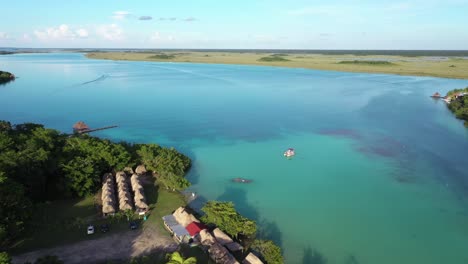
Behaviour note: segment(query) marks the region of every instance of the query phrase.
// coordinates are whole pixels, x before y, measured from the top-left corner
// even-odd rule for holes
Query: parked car
[[[101,232],[104,233],[108,232],[109,230],[109,225],[107,224],[102,224],[100,228],[101,228]]]
[[[138,228],[138,226],[137,222],[133,221],[131,222],[130,223],[130,229],[134,230]]]
[[[95,230],[93,225],[89,225],[87,229],[87,233],[88,235],[93,234],[94,234],[94,232]]]

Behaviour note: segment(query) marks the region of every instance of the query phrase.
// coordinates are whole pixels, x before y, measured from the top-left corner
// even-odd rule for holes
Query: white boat
[[[291,157],[295,155],[295,150],[293,148],[289,148],[284,152],[284,156],[287,157]]]

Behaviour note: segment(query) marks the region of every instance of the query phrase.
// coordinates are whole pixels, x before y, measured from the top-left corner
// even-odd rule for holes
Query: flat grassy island
[[[98,59],[121,60],[148,61],[205,63],[272,66],[326,70],[350,72],[381,73],[418,76],[427,76],[468,79],[468,59],[464,59],[455,54],[447,53],[447,57],[440,57],[443,55],[420,52],[396,52],[392,53],[384,52],[375,52],[367,53],[363,51],[346,53],[326,52],[328,51],[314,53],[289,51],[285,53],[257,51],[171,51],[160,52],[142,51],[134,52],[92,52],[87,54],[88,58]],[[424,57],[426,56],[439,56],[439,57]]]
[[[4,84],[14,80],[15,78],[15,77],[12,73],[4,71],[0,71],[0,84]]]

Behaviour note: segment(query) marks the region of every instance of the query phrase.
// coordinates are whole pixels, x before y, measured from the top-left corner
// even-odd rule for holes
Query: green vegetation
[[[337,63],[340,64],[346,64],[363,65],[395,65],[395,64],[388,61],[370,60],[354,60],[350,61],[341,61]]]
[[[448,103],[448,108],[453,112],[458,119],[464,120],[464,123],[465,127],[468,127],[468,95],[464,95],[466,96],[458,96],[458,98],[453,98],[449,104]],[[461,89],[456,89],[449,92],[448,91],[447,97],[452,98],[450,97],[455,97],[455,95],[462,93],[468,93],[468,86],[467,88]]]
[[[190,257],[185,259],[180,253],[176,251],[171,254],[168,254],[167,259],[168,257],[168,261],[167,264],[195,264],[197,263],[197,259],[194,257]]]
[[[201,210],[206,214],[200,219],[204,222],[210,224],[214,224],[219,228],[228,234],[236,238],[242,235],[244,248],[250,248],[257,253],[261,255],[264,261],[268,264],[283,264],[284,260],[281,252],[281,248],[272,241],[268,240],[255,239],[257,228],[256,224],[254,221],[244,217],[236,211],[232,202],[208,201]]]
[[[169,54],[170,55],[162,53],[160,54],[156,54],[152,56],[147,57],[150,59],[156,59],[167,60],[174,59],[175,57],[175,55]]]
[[[10,255],[6,252],[0,252],[0,264],[11,264],[11,259]]]
[[[168,149],[155,145],[117,143],[85,135],[78,135],[70,136],[51,129],[46,129],[42,125],[27,123],[14,126],[4,120],[0,122],[0,249],[10,247],[14,241],[19,238],[26,227],[31,228],[27,235],[32,235],[31,230],[37,230],[39,234],[35,234],[36,239],[23,239],[17,246],[28,249],[28,242],[33,246],[50,244],[54,241],[66,241],[68,237],[72,241],[78,236],[81,240],[82,233],[81,224],[95,213],[95,203],[92,197],[101,186],[101,178],[104,173],[143,163],[160,173],[166,173],[166,178],[173,183],[174,179],[177,184],[169,185],[176,190],[180,185],[187,186],[185,182],[179,183],[190,166],[190,159],[173,149]],[[54,227],[57,231],[47,233],[47,226]],[[70,199],[88,197],[78,202]],[[49,204],[53,204],[51,212],[47,209]],[[75,231],[63,232],[62,228]],[[68,200],[53,202],[43,202],[67,199]],[[55,232],[59,237],[54,237]],[[63,233],[66,237],[59,234]]]
[[[8,72],[2,71],[0,71],[0,84],[3,84],[11,81],[15,79],[15,76],[12,74]]]
[[[271,56],[266,57],[262,57],[257,61],[264,62],[282,62],[291,61],[287,59],[282,56],[275,55],[271,55]]]
[[[284,263],[284,259],[281,253],[281,248],[274,244],[274,242],[270,240],[255,240],[252,245],[251,248],[255,251],[262,255],[264,260],[267,264],[280,264]]]
[[[201,219],[206,223],[210,223],[214,224],[222,230],[234,237],[238,237],[239,233],[247,237],[254,237],[257,230],[255,221],[249,219],[244,217],[237,212],[234,207],[234,203],[230,202],[208,201],[201,210],[206,214]]]

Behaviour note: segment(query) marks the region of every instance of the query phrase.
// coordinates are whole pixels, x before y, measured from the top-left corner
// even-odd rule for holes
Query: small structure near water
[[[295,154],[295,150],[293,148],[289,148],[284,152],[284,156],[287,157],[293,157]]]
[[[233,177],[232,182],[241,183],[251,183],[252,181],[253,180],[242,178],[234,178]]]
[[[73,125],[73,132],[77,134],[89,133],[91,132],[108,129],[117,127],[117,125],[108,126],[94,129],[91,129],[87,124],[82,121],[79,121]]]
[[[431,96],[431,97],[436,98],[443,98],[443,96],[440,96],[442,95],[438,92],[437,92],[432,95]]]

